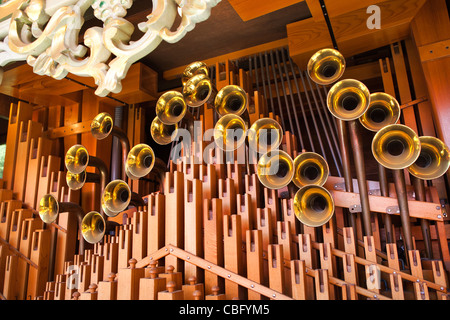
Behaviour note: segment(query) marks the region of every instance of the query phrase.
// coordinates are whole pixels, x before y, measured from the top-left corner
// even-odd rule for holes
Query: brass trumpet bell
[[[99,140],[105,139],[105,138],[109,136],[112,131],[114,126],[113,121],[113,119],[109,113],[105,112],[98,114],[91,122],[91,133],[93,137]]]
[[[216,96],[214,103],[216,112],[221,116],[228,114],[242,115],[245,111],[247,109],[248,101],[247,93],[240,87],[235,85],[227,85],[220,90]]]
[[[249,147],[255,151],[259,153],[263,154],[276,149],[280,146],[283,137],[283,133],[282,129],[280,125],[276,120],[269,118],[261,118],[254,122],[248,131],[248,137]]]
[[[227,114],[219,119],[216,123],[214,129],[214,136],[215,144],[221,149],[225,151],[232,151],[238,149],[241,145],[245,143],[247,129],[247,125],[243,119],[237,115],[233,114]]]
[[[414,176],[420,179],[426,180],[430,180],[438,178],[445,174],[449,168],[450,164],[450,154],[448,146],[443,143],[440,139],[430,136],[420,136],[419,140],[421,144],[421,149],[420,154],[416,161],[407,169]]]
[[[327,104],[328,108],[334,117],[345,121],[349,121],[357,119],[363,115],[369,107],[370,101],[370,93],[366,86],[360,81],[352,79],[345,80],[342,80],[336,83],[330,90],[327,97]]]
[[[298,190],[294,197],[294,212],[298,220],[305,225],[312,227],[318,227],[323,225],[330,220],[334,213],[334,201],[328,190],[323,187],[314,185],[308,185]]]
[[[183,87],[182,92],[187,105],[191,107],[199,107],[206,103],[212,103],[216,93],[217,92],[213,84],[208,76],[204,74],[197,74],[192,77],[187,81]]]
[[[193,76],[200,74],[203,74],[207,76],[209,76],[209,71],[207,66],[204,62],[198,61],[196,61],[187,66],[184,70],[181,77],[183,87]]]
[[[138,144],[131,149],[127,156],[126,169],[127,174],[130,179],[134,179],[146,176],[152,169],[154,165],[155,161],[155,155],[153,149],[149,146],[145,144]]]
[[[101,241],[105,233],[106,229],[106,222],[101,214],[95,211],[92,211],[85,215],[81,223],[81,231],[82,235],[86,242],[93,244]]]
[[[292,180],[294,173],[293,166],[294,166],[292,158],[285,152],[281,150],[276,150],[274,151],[270,151],[262,155],[258,162],[257,167],[257,175],[261,183],[266,187],[270,189],[279,189],[284,187],[288,185]]]
[[[367,110],[359,119],[361,123],[366,129],[376,132],[386,126],[392,124],[396,124],[400,117],[401,110],[398,102],[395,98],[390,95],[386,93],[380,92],[370,94],[370,102],[369,106]]]
[[[340,52],[334,49],[328,48],[317,51],[310,59],[307,65],[307,70],[308,74],[312,81],[320,85],[326,85],[331,84],[337,81],[343,74],[345,70],[346,63],[344,58]]]
[[[160,96],[157,102],[155,110],[157,116],[161,122],[168,125],[172,124],[176,124],[180,122],[186,114],[187,108],[186,103],[183,96],[181,92],[175,91],[168,91]]]
[[[176,124],[168,125],[161,122],[158,117],[155,117],[151,124],[150,132],[152,137],[155,142],[161,145],[166,145],[172,142],[172,136],[176,137],[176,133],[178,129],[178,125]]]
[[[46,195],[45,195],[40,199],[38,211],[41,219],[44,223],[49,224],[53,223],[57,219],[59,212],[59,204],[57,200],[53,195],[48,194]]]
[[[86,171],[82,171],[81,173],[75,174],[69,171],[66,174],[66,182],[70,190],[77,190],[81,189],[84,185],[86,181]]]
[[[112,181],[106,186],[102,196],[101,202],[102,208],[105,214],[112,217],[127,209],[131,199],[131,191],[127,183],[122,180],[117,179]]]
[[[420,154],[421,148],[421,144],[418,136],[412,129],[404,125],[398,124],[392,124],[394,125],[389,125],[383,128],[376,133],[372,141],[372,152],[376,160],[383,166],[389,169],[404,169],[412,165],[416,161]]]
[[[65,156],[65,165],[68,171],[74,174],[79,174],[86,170],[89,162],[89,155],[87,150],[84,146],[80,145],[75,145],[70,147]]]
[[[320,155],[314,152],[305,152],[298,155],[294,160],[294,173],[293,182],[299,189],[308,185],[314,185],[323,186],[327,180],[329,175],[329,167],[327,163],[324,158]]]

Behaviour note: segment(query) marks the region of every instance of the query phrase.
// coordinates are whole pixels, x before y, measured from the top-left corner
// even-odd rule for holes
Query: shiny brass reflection
[[[421,144],[421,149],[420,154],[416,161],[407,169],[414,176],[420,179],[426,180],[430,180],[438,178],[445,174],[449,168],[450,164],[450,154],[448,146],[444,144],[445,143],[436,137],[428,136],[420,136],[419,140]]]
[[[207,66],[204,62],[198,61],[197,61],[188,65],[184,70],[181,77],[183,87],[193,76],[200,74],[204,74],[203,75],[209,76],[209,71]]]
[[[156,109],[156,115],[163,124],[169,125],[178,123],[182,120],[185,115],[187,110],[187,106],[183,96],[181,92],[175,91],[168,91],[160,96],[156,104],[155,111]]]
[[[276,120],[269,118],[261,118],[254,122],[248,131],[248,137],[249,147],[255,151],[259,153],[263,154],[270,151],[275,150],[279,147],[282,141],[283,137],[283,132],[280,124]]]
[[[112,217],[117,215],[128,207],[131,199],[131,191],[127,183],[122,180],[117,179],[112,181],[106,186],[102,196],[101,202],[102,208],[105,214]]]
[[[262,155],[258,162],[257,167],[257,175],[261,183],[266,187],[270,189],[278,189],[282,188],[286,186],[292,181],[294,174],[294,166],[292,158],[285,152],[281,150],[274,151],[270,151]]]
[[[87,242],[92,244],[97,243],[102,240],[106,230],[106,222],[100,213],[92,211],[87,214],[83,217],[81,224],[81,232],[83,237]]]
[[[418,136],[412,129],[404,125],[398,124],[392,124],[394,125],[389,125],[383,128],[376,133],[372,141],[372,152],[376,160],[383,166],[389,169],[404,169],[412,165],[416,161],[420,154],[421,148],[421,144]]]
[[[352,79],[348,79],[346,80],[342,80],[336,83],[330,90],[327,97],[327,106],[331,113],[337,118],[346,121],[355,120],[362,116],[368,108],[370,103],[370,93],[366,86],[360,81]]]
[[[240,116],[246,111],[248,103],[248,99],[247,94],[241,87],[234,85],[227,85],[220,90],[216,96],[214,103],[216,112],[221,116],[228,114],[235,114]]]
[[[334,49],[327,48],[318,51],[311,57],[309,61],[307,66],[307,70],[308,74],[312,81],[320,85],[326,85],[331,84],[337,81],[343,74],[345,70],[346,63],[344,58],[340,52]]]
[[[299,189],[308,185],[314,185],[323,186],[327,180],[329,175],[329,168],[327,163],[325,159],[320,155],[314,152],[305,152],[298,155],[294,160],[294,173],[293,182]]]
[[[79,174],[86,170],[89,160],[89,155],[87,150],[84,146],[80,145],[75,145],[70,147],[65,156],[65,165],[68,171],[74,174]]]
[[[158,117],[155,117],[151,124],[150,132],[152,137],[155,142],[161,145],[166,145],[172,142],[172,136],[176,134],[177,129],[178,131],[178,126],[177,124],[169,125],[165,124],[160,121]]]
[[[155,156],[154,152],[152,148],[146,144],[138,144],[132,148],[128,154],[127,158],[126,167],[126,173],[130,179],[134,179],[146,176],[152,169],[154,165],[155,161]]]
[[[86,181],[86,171],[82,171],[81,173],[75,174],[69,171],[66,174],[66,182],[68,186],[71,190],[77,190],[81,189],[84,185]]]
[[[99,140],[106,139],[112,131],[114,126],[113,121],[113,119],[110,114],[106,112],[103,112],[99,114],[91,121],[91,133],[93,137]]]
[[[359,119],[362,125],[369,130],[376,132],[386,126],[392,124],[396,124],[399,120],[401,111],[400,106],[397,100],[389,94],[380,92],[370,94],[370,104],[367,110]]]
[[[245,143],[247,128],[245,121],[239,116],[234,114],[229,114],[220,118],[216,123],[214,129],[214,139],[217,146],[221,149],[227,151],[232,151],[237,149]]]
[[[294,212],[298,220],[305,225],[312,227],[318,227],[323,225],[330,220],[334,213],[334,201],[328,190],[323,187],[314,185],[309,185],[298,190],[294,198]]]
[[[214,99],[217,92],[217,90],[213,84],[208,76],[204,74],[197,74],[188,80],[183,87],[182,91],[186,104],[191,107],[199,107],[207,103],[213,104]]]
[[[47,194],[42,197],[39,202],[38,212],[41,219],[44,223],[49,224],[53,223],[57,219],[59,212],[59,204],[57,200],[53,195]]]

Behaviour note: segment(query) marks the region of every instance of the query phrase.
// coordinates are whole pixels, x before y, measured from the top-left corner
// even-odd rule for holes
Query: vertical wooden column
[[[150,277],[140,278],[139,293],[139,300],[157,300],[158,292],[166,290],[166,278],[162,278],[158,276],[158,270],[155,266],[150,269]]]
[[[54,300],[65,300],[65,293],[66,279],[66,275],[62,274],[56,275]]]
[[[114,273],[109,273],[105,281],[100,281],[98,284],[98,294],[97,299],[100,300],[117,300],[117,290],[118,280],[116,280],[116,274]]]
[[[166,173],[165,186],[164,191],[165,189],[165,241],[166,245],[171,244],[180,248],[184,248],[184,175],[180,172],[176,171],[172,173]],[[165,258],[165,265],[173,265],[176,271],[183,271],[183,264],[182,260],[176,258],[175,256],[170,255]]]
[[[104,280],[106,280],[110,273],[117,273],[118,269],[118,253],[119,243],[107,242],[104,245]]]
[[[266,284],[267,280],[264,276],[264,270],[263,265],[264,261],[263,258],[262,235],[262,230],[246,230],[246,246],[247,268],[247,278],[258,283],[262,284]],[[260,300],[262,296],[258,293],[248,289],[248,300]]]
[[[0,205],[0,238],[4,239],[5,241],[9,241],[9,236],[11,225],[11,221],[13,213],[16,209],[20,209],[22,206],[22,201],[16,200],[9,200],[5,201],[2,201]]]
[[[203,191],[203,197],[206,198],[210,199],[217,198],[217,179],[215,167],[213,164],[207,164],[205,165],[200,165],[199,170],[200,179],[201,179],[203,183],[202,187]]]
[[[263,188],[264,192],[264,208],[269,208],[271,209],[271,213],[272,223],[273,228],[277,228],[277,222],[282,220],[280,216],[280,212],[279,208],[277,190],[273,189]],[[276,230],[278,229],[274,230],[274,234],[276,235],[278,230]]]
[[[223,227],[222,200],[215,198],[213,199],[204,199],[203,206],[204,245],[204,259],[219,266],[223,266],[224,260]],[[212,288],[216,286],[223,285],[223,279],[205,269],[205,294],[207,295],[212,294]]]
[[[261,198],[260,192],[260,188],[261,188],[259,180],[256,174],[251,174],[253,175],[245,175],[245,193],[250,195],[251,196],[252,204],[252,212],[255,216],[253,217],[253,221],[257,221],[256,220],[257,209],[260,208]]]
[[[132,221],[132,256],[139,261],[147,256],[147,245],[148,241],[147,237],[148,233],[148,211],[138,211],[133,214]]]
[[[117,276],[118,280],[118,285],[117,300],[139,300],[139,289],[140,279],[145,277],[145,272],[144,268],[136,268],[136,259],[132,258],[129,262],[130,265],[129,268],[124,268],[120,269]]]
[[[17,288],[16,277],[17,279],[17,267],[19,259],[17,255],[8,255],[6,258],[6,265],[4,275],[4,279],[3,294],[7,300],[16,300],[18,295]]]
[[[299,252],[299,260],[303,260],[305,262],[305,266],[308,268],[314,269],[313,260],[314,262],[312,251],[313,250],[311,240],[311,234],[298,234]],[[306,289],[307,295],[306,300],[315,300],[314,293],[314,279],[310,277],[306,277]]]
[[[316,272],[315,282],[316,292],[316,299],[319,300],[329,300],[330,298],[329,291],[329,287],[328,270],[322,269],[317,269]]]
[[[77,218],[75,214],[71,214],[67,212],[59,213],[58,220],[58,224],[65,232],[58,230],[53,232],[57,232],[56,250],[55,263],[55,274],[62,274],[63,272],[64,263],[72,258],[76,252],[76,248],[78,241],[78,225]]]
[[[289,288],[285,284],[284,262],[283,255],[283,245],[277,244],[272,244],[267,247],[268,257],[269,283],[270,288],[277,291],[281,293],[289,294]]]
[[[185,250],[197,256],[203,257],[203,234],[202,230],[203,222],[203,210],[202,206],[203,202],[202,191],[202,184],[201,180],[195,179],[191,180],[185,179],[184,196],[185,200],[184,207],[185,205],[184,220],[184,242]],[[184,275],[186,284],[189,278],[194,277],[203,283],[203,273],[201,269],[186,261],[184,267]]]
[[[198,283],[196,278],[194,277],[196,276],[191,276],[188,280],[185,285],[182,286],[182,290],[184,294],[184,300],[197,300],[197,296],[196,296],[195,292],[200,293],[199,296],[200,300],[203,300],[204,294],[204,287],[203,283]]]
[[[307,300],[306,272],[305,274],[306,269],[304,260],[291,260],[291,278],[292,294],[292,298],[299,300]]]
[[[257,210],[256,227],[257,229],[262,231],[263,249],[264,250],[266,250],[269,244],[273,243],[273,228],[272,223],[271,212],[270,208],[266,208],[262,209],[258,208]]]
[[[246,232],[248,230],[252,230],[253,228],[254,223],[253,219],[254,215],[252,212],[251,197],[249,194],[237,194],[236,196],[237,210],[237,214],[241,216],[242,232],[243,237],[243,241],[245,242]]]
[[[121,229],[119,232],[119,236],[118,257],[118,269],[125,268],[127,267],[132,256],[132,231],[129,229]]]
[[[30,260],[37,265],[37,268],[30,268],[29,273],[28,281],[27,298],[32,300],[37,297],[43,295],[48,277],[49,258],[50,252],[50,230],[37,230],[33,233],[32,242],[32,247],[30,256]]]
[[[222,211],[224,215],[236,214],[237,210],[236,209],[236,194],[234,182],[232,179],[226,178],[228,179],[219,179],[218,184],[218,195],[222,202]]]
[[[147,233],[147,254],[150,254],[156,251],[160,248],[164,246],[165,240],[165,196],[161,194],[157,193],[155,194],[151,194],[147,196],[148,202],[148,214],[147,218],[148,222]]]
[[[238,215],[223,215],[224,249],[224,268],[241,275],[243,271],[242,256],[242,252],[241,217]],[[227,299],[232,300],[230,299],[236,298],[243,299],[243,290],[239,286],[239,285],[225,278],[225,292]]]

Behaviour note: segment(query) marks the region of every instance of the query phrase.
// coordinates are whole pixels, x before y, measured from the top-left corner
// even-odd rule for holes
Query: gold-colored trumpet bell
[[[294,167],[292,158],[285,151],[279,150],[273,150],[275,151],[270,151],[262,155],[258,162],[257,167],[257,175],[261,183],[266,187],[270,189],[278,189],[282,188],[286,186],[292,181],[294,174],[293,166]]]
[[[128,207],[131,199],[131,191],[127,183],[122,180],[118,179],[112,181],[106,186],[104,191],[102,195],[101,203],[103,211],[108,216],[112,217],[117,215]]]
[[[334,49],[327,48],[318,51],[312,56],[308,62],[307,69],[308,74],[311,79],[316,83],[320,85],[326,85],[331,84],[337,81],[343,74],[345,70],[346,63],[344,58],[340,52]]]
[[[355,120],[362,116],[368,108],[370,103],[370,93],[366,86],[360,81],[352,79],[345,79],[347,80],[342,80],[333,85],[328,94],[327,99],[327,104],[328,108],[334,117],[346,121]]]
[[[54,196],[50,194],[46,194],[40,199],[38,211],[41,219],[44,223],[49,224],[53,223],[57,219],[59,212],[59,204],[57,200]]]
[[[448,146],[444,144],[445,143],[436,137],[428,136],[421,136],[419,138],[421,145],[421,149],[420,154],[416,161],[407,169],[414,176],[420,179],[426,180],[430,180],[438,178],[445,174],[449,168],[450,164],[450,154]]]
[[[398,102],[395,98],[388,94],[383,92],[377,92],[370,95],[370,103],[368,108],[366,111],[359,119],[362,125],[366,128],[371,131],[377,131],[388,125],[397,123],[400,117],[401,110]]]
[[[217,90],[213,84],[208,76],[204,74],[197,74],[192,77],[187,81],[183,87],[182,91],[186,104],[191,107],[199,107],[206,103],[213,103]]]
[[[81,173],[75,174],[69,171],[66,174],[66,182],[70,190],[77,190],[81,189],[84,185],[86,181],[86,171],[82,171]]]
[[[240,116],[246,111],[248,103],[248,98],[247,94],[241,87],[234,85],[227,85],[220,90],[216,96],[214,103],[216,112],[221,116],[228,114],[235,114]]]
[[[204,62],[198,61],[197,61],[188,65],[184,70],[181,77],[183,87],[193,76],[200,74],[203,74],[207,76],[209,76],[209,71],[207,66]]]
[[[314,152],[305,152],[298,155],[294,160],[294,173],[293,182],[299,189],[308,185],[314,185],[323,186],[327,180],[329,175],[329,167],[327,163],[324,158],[320,155]]]
[[[102,215],[96,211],[92,211],[87,214],[83,217],[81,224],[81,232],[84,239],[89,243],[93,244],[101,241],[105,233],[106,229],[106,222]]]
[[[89,162],[89,154],[87,150],[84,146],[80,145],[75,145],[70,147],[65,156],[65,165],[68,171],[74,174],[79,174],[86,170]]]
[[[247,130],[247,126],[244,120],[240,116],[233,114],[227,114],[219,119],[216,123],[214,129],[214,136],[215,144],[221,149],[225,151],[232,151],[237,149],[245,143],[246,136]]]
[[[420,155],[421,145],[419,138],[415,132],[410,128],[401,124],[392,124],[380,129],[375,135],[372,141],[372,152],[376,160],[383,166],[389,169],[404,169],[412,165]]]
[[[109,136],[112,131],[114,126],[113,119],[110,114],[106,112],[103,112],[99,114],[91,121],[91,133],[93,137],[99,140],[105,139],[105,138]]]
[[[329,191],[323,187],[314,185],[308,185],[298,190],[294,198],[294,212],[298,220],[305,225],[312,227],[318,227],[323,225],[330,220],[334,213],[334,201]]]
[[[262,154],[277,149],[280,145],[282,141],[283,136],[283,132],[280,124],[275,120],[271,118],[261,118],[254,122],[248,131],[248,137],[249,147],[255,151]]]
[[[172,142],[172,136],[175,136],[178,129],[178,125],[176,124],[168,125],[161,122],[158,117],[155,117],[151,124],[150,132],[152,137],[155,142],[161,145],[166,145]]]
[[[156,104],[156,114],[160,121],[165,124],[169,125],[178,123],[182,120],[185,115],[187,110],[187,106],[183,96],[181,92],[175,91],[168,91],[160,96]]]
[[[126,169],[127,174],[130,179],[134,179],[146,176],[152,169],[154,165],[155,161],[155,156],[154,152],[152,148],[146,144],[138,144],[131,149],[127,156]]]

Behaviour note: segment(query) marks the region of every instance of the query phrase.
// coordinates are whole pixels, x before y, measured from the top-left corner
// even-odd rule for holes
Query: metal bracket
[[[335,38],[331,23],[326,7],[324,0],[319,0],[326,23],[328,28],[329,32],[333,45],[334,49],[339,50],[338,47],[337,42]]]
[[[400,212],[400,210],[398,206],[390,206],[386,208],[386,213],[391,214],[399,214]]]
[[[358,204],[357,206],[356,204],[349,207],[350,212],[355,213],[361,213],[362,211],[361,205]]]

